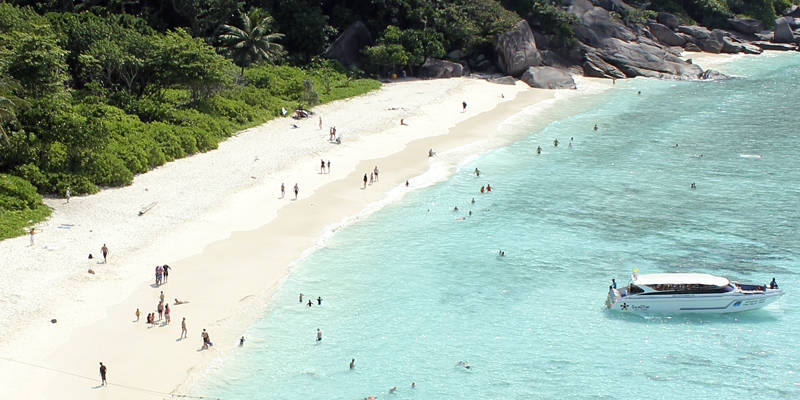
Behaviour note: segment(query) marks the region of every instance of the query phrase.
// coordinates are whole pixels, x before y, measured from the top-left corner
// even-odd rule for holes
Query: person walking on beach
[[[66,201],[68,204],[71,196],[71,194],[69,186],[67,186],[66,191]]]
[[[327,162],[327,173],[330,173],[330,168],[331,164],[329,159]]]
[[[322,124],[322,119],[323,118],[319,117],[319,130],[321,130],[322,126],[323,122]]]
[[[297,200],[299,192],[299,188],[297,182],[294,186],[295,201],[296,200]]]
[[[374,173],[370,173],[369,183],[370,187],[373,183],[374,181]]]
[[[135,313],[137,320],[136,318],[137,323],[140,319],[140,311],[137,307],[136,313]]]
[[[168,283],[168,270],[172,267],[170,267],[166,264],[162,267],[163,269],[163,276],[165,284],[167,281]],[[162,293],[163,295],[163,292]],[[162,300],[163,302],[163,299]]]
[[[34,246],[34,240],[35,228],[31,228],[29,233],[30,235],[30,246]]]
[[[324,173],[325,171],[325,161],[322,159],[321,159],[320,174]]]
[[[376,165],[374,168],[375,182],[379,181],[379,176],[378,178],[379,172],[378,168]]]
[[[365,189],[367,184],[368,178],[367,179],[367,175],[366,172],[363,178],[364,185],[362,189]]]
[[[162,292],[161,290],[159,298],[161,303],[164,303],[165,297],[164,292],[163,294],[163,290]]]
[[[210,340],[209,335],[204,328],[203,331],[201,334],[201,336],[203,340],[203,344],[202,349],[208,349],[210,344]]]
[[[103,244],[102,249],[101,247],[101,252],[103,256],[104,260],[104,264],[107,263],[107,256],[109,251],[106,245],[107,244]]]
[[[182,331],[181,332],[181,339],[184,338],[188,338],[188,333],[186,325],[185,316],[182,320],[181,327]]]
[[[101,386],[107,386],[106,376],[107,370],[107,368],[101,361],[99,370],[101,378]]]
[[[464,101],[462,101],[462,113],[466,111],[467,105],[468,104]]]
[[[322,333],[320,329],[318,327],[317,332],[317,339],[315,340],[320,341],[322,340]]]
[[[283,182],[281,185],[281,198],[284,198],[285,196],[285,187]]]
[[[169,324],[171,320],[170,317],[170,309],[168,304],[166,304],[164,308],[164,312],[165,316],[166,324]]]

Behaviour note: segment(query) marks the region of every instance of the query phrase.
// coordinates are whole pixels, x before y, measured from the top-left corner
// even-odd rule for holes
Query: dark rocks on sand
[[[729,18],[727,21],[734,31],[735,30],[744,33],[754,34],[762,31],[764,27],[761,20],[747,18],[735,17],[733,18]]]
[[[438,78],[443,78],[458,77],[462,76],[463,70],[463,66],[460,64],[444,60],[433,58],[428,58],[419,70],[419,77]]]
[[[514,85],[516,84],[516,80],[512,77],[508,76],[502,76],[504,77],[500,77],[492,78],[488,79],[489,82],[497,84],[510,85]]]
[[[563,70],[552,67],[544,66],[540,66],[538,67],[529,67],[528,70],[523,73],[521,79],[533,88],[552,89],[577,89],[574,80],[570,74]]]
[[[566,60],[553,51],[548,50],[539,51],[542,57],[542,65],[556,68],[566,70],[570,69],[575,65],[570,62]]]
[[[699,78],[705,80],[721,80],[730,79],[730,76],[727,75],[715,70],[708,69],[708,70],[703,71],[703,73],[699,75]]]
[[[792,51],[798,50],[798,46],[794,44],[775,43],[766,41],[755,41],[757,42],[752,42],[752,44],[759,47],[764,50]]]
[[[367,27],[362,22],[357,21],[341,34],[326,50],[323,56],[329,59],[334,59],[346,66],[350,66],[356,64],[360,61],[361,53],[361,49],[374,44],[373,39]]]
[[[528,67],[541,65],[541,56],[537,48],[533,34],[526,20],[519,21],[515,28],[510,31],[498,36],[495,42],[495,48],[498,58],[497,65],[504,74],[514,76],[520,76]]]

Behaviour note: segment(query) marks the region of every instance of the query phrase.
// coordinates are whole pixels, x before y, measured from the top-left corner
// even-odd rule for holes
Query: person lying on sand
[[[174,304],[177,305],[189,303],[189,301],[181,301],[176,298]]]

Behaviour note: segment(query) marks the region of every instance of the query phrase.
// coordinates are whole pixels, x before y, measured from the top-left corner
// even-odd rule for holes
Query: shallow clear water
[[[193,388],[193,394],[228,399],[361,399],[368,396],[397,399],[479,398],[484,399],[659,397],[664,398],[797,398],[800,394],[798,336],[800,271],[798,238],[800,121],[795,100],[800,90],[800,55],[794,53],[742,58],[720,68],[743,79],[715,82],[675,82],[639,79],[622,82],[600,96],[568,100],[589,110],[524,134],[516,143],[491,151],[469,163],[447,181],[407,194],[403,199],[338,232],[322,248],[300,262],[267,309],[264,318],[246,331],[248,342]],[[774,277],[788,293],[780,302],[758,311],[726,315],[659,315],[645,318],[606,310],[603,305],[611,277],[625,283],[634,267],[642,273],[685,271],[707,272],[764,284]],[[323,306],[300,306],[297,296],[302,292],[309,298],[323,297]],[[488,183],[496,190],[481,195],[479,187]],[[325,340],[315,343],[316,329],[321,327]],[[483,172],[479,179],[471,172],[477,167]],[[455,365],[468,360],[470,370]],[[357,368],[347,369],[352,357]]]

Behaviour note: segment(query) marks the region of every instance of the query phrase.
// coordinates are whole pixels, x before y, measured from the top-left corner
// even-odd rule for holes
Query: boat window
[[[644,290],[635,285],[630,284],[629,293],[634,294],[643,293],[644,291]]]

